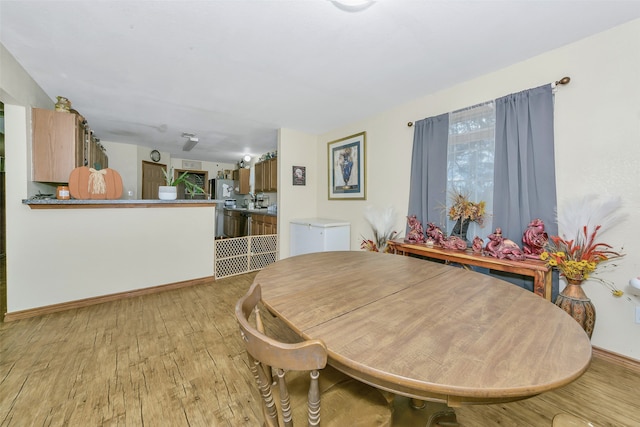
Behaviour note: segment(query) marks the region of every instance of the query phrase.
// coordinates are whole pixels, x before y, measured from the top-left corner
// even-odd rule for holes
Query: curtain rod
[[[553,86],[556,87],[560,85],[566,85],[570,83],[571,79],[570,77],[566,76],[558,80],[553,83]],[[414,122],[409,121],[407,124],[408,127],[412,127],[414,123]]]

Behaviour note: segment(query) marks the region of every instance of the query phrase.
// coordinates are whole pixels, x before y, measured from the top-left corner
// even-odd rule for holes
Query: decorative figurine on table
[[[540,219],[533,219],[523,234],[522,242],[523,240],[523,249],[525,257],[533,259],[540,259],[540,255],[544,252],[544,247],[548,240],[548,235],[545,231],[544,222]]]
[[[444,239],[445,239],[444,234],[440,228],[430,221],[427,225],[427,232],[426,230],[427,239],[432,241],[432,245],[441,245]]]
[[[407,222],[410,229],[405,239],[405,242],[416,243],[424,243],[425,239],[423,227],[421,223],[417,218],[415,214],[411,216],[407,216]]]
[[[444,249],[459,250],[467,250],[467,241],[457,236],[450,236],[442,241],[440,244]]]
[[[493,233],[488,236],[489,240],[484,250],[485,254],[500,259],[505,259],[521,261],[525,259],[524,254],[518,245],[514,242],[512,240],[506,239],[502,236],[502,231],[499,226]]]
[[[476,254],[480,254],[481,253],[483,249],[484,243],[483,239],[478,236],[475,236],[472,243],[472,252]]]

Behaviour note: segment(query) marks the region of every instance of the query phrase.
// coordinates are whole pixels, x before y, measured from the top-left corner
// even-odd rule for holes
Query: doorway
[[[146,161],[142,161],[142,199],[159,199],[158,192],[159,186],[166,185],[164,173],[167,169],[166,165]]]

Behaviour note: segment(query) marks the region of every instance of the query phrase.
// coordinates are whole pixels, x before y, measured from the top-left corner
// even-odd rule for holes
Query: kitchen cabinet
[[[251,235],[258,235],[277,234],[277,217],[272,215],[252,214],[251,217]]]
[[[94,167],[96,163],[100,163],[100,168],[108,168],[108,157],[98,143],[84,119],[78,114],[36,108],[32,108],[32,119],[33,145],[32,151],[33,171],[33,180],[37,182],[68,183],[70,172],[77,167],[84,166]]]
[[[255,164],[255,192],[277,192],[277,158],[272,158]]]
[[[237,181],[237,185],[238,189],[235,194],[249,194],[250,190],[250,169],[241,168],[233,171],[233,181]]]
[[[246,235],[247,223],[247,216],[241,212],[227,209],[225,209],[224,214],[224,232],[225,236],[230,237],[240,237]]]

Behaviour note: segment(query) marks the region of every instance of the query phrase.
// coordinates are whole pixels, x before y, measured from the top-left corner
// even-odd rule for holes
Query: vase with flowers
[[[373,234],[373,239],[367,239],[363,237],[361,244],[361,249],[376,252],[388,252],[388,246],[387,242],[398,236],[398,232],[393,230],[396,219],[396,214],[394,208],[390,206],[382,210],[376,209],[368,205],[364,211],[365,218],[372,228]]]
[[[564,238],[559,236],[550,236],[540,257],[551,268],[557,269],[567,283],[566,287],[560,292],[556,300],[555,304],[572,316],[583,328],[591,339],[596,318],[595,307],[584,291],[582,286],[583,282],[589,279],[597,280],[607,286],[614,296],[620,297],[624,293],[615,287],[612,283],[594,275],[596,271],[603,268],[606,263],[625,255],[614,250],[611,245],[597,241],[598,233],[602,231],[603,225],[599,224],[594,226],[583,225],[573,239]],[[593,214],[592,219],[597,217],[594,210],[585,210]]]
[[[469,247],[469,242],[467,239],[467,234],[468,228],[471,222],[477,222],[481,227],[484,223],[485,211],[485,201],[475,202],[471,202],[468,195],[456,190],[454,190],[451,195],[451,204],[448,213],[449,218],[456,222],[451,234],[453,236],[457,236],[466,241]]]

